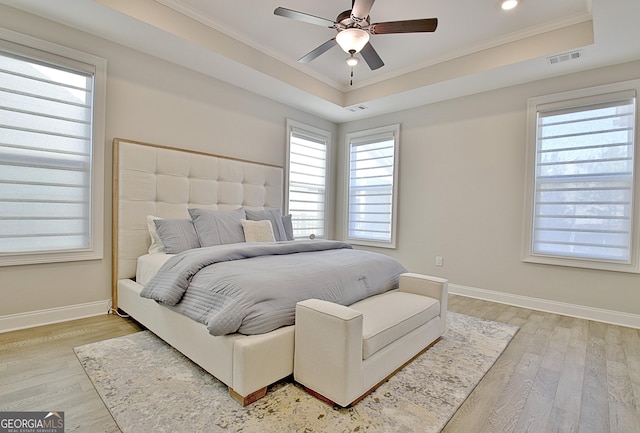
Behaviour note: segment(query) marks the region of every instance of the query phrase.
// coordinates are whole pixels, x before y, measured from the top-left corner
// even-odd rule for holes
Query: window
[[[92,259],[102,258],[103,182],[104,104],[105,60],[9,31],[1,30],[0,38],[0,265],[6,265]]]
[[[293,230],[295,238],[307,238],[312,235],[318,238],[326,238],[328,230],[327,217],[327,204],[328,178],[327,174],[328,152],[331,137],[331,133],[290,120],[287,122],[288,138],[288,189],[287,193],[288,211],[292,217]]]
[[[348,169],[347,220],[347,240],[355,244],[395,248],[395,237],[397,182],[396,176],[398,162],[399,124],[346,135]]]
[[[529,219],[526,261],[613,270],[638,271],[637,246],[637,223],[635,174],[636,170],[635,148],[636,136],[636,84],[627,83],[565,94],[531,99],[529,103],[531,172],[528,213]]]

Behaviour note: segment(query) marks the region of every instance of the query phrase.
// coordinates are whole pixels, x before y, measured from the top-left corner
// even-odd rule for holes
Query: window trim
[[[640,80],[627,81],[537,97],[529,98],[527,106],[526,153],[523,224],[522,261],[526,263],[540,264],[632,273],[640,273],[640,240],[639,235],[640,217],[640,113],[638,100],[640,95]],[[536,160],[537,120],[538,106],[553,104],[566,104],[573,100],[582,105],[587,105],[585,100],[622,92],[635,91],[636,110],[633,188],[632,201],[631,246],[629,263],[620,263],[602,260],[537,254],[533,252],[533,236]]]
[[[0,48],[5,51],[36,60],[41,61],[76,70],[93,73],[93,88],[94,92],[92,130],[91,183],[91,238],[92,244],[90,248],[64,251],[11,253],[0,253],[0,266],[6,266],[92,260],[99,260],[104,258],[104,172],[106,89],[106,78],[107,60],[102,58],[67,47],[6,29],[0,27]]]
[[[399,171],[400,124],[394,124],[386,126],[354,132],[345,134],[345,181],[344,186],[345,190],[344,197],[344,231],[343,235],[345,240],[355,245],[393,249],[397,248],[397,222]],[[349,203],[351,148],[351,140],[390,133],[394,139],[394,157],[392,198],[391,221],[391,237],[389,242],[369,240],[358,238],[349,237]]]
[[[325,130],[291,119],[286,119],[286,147],[285,162],[286,164],[284,189],[284,200],[285,214],[290,214],[289,203],[290,158],[291,144],[291,134],[296,130],[320,137],[326,140],[325,177],[325,192],[324,215],[324,239],[330,239],[332,232],[332,222],[329,216],[332,215],[332,191],[331,161],[332,155],[332,135],[330,131]],[[295,239],[305,239],[299,237]]]

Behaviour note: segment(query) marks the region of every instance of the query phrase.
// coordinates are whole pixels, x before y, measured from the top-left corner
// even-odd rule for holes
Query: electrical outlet
[[[442,267],[443,265],[443,257],[441,256],[436,256],[435,261],[435,265],[439,267]]]

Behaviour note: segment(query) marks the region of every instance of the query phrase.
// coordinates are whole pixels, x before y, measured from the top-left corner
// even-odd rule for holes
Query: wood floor
[[[504,353],[444,429],[442,433],[539,433],[640,433],[640,330],[632,329],[540,312],[451,295],[449,301],[450,311],[517,325],[521,328]],[[92,342],[136,332],[140,329],[134,322],[114,316],[103,316],[33,329],[0,334],[0,411],[65,411],[66,432],[120,432],[73,353],[73,347]]]
[[[555,433],[640,433],[640,330],[513,307],[456,296],[451,296],[448,310],[516,325],[521,328],[505,351],[444,429],[442,433],[508,433],[512,432]]]
[[[112,315],[105,315],[91,318],[0,334],[0,411],[64,411],[65,419],[65,432],[98,433],[119,433],[120,431],[82,368],[73,351],[73,347],[128,334],[139,331],[140,327],[135,322]]]

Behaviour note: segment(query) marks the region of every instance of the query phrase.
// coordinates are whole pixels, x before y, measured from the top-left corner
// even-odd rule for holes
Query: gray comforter
[[[398,261],[382,254],[352,249],[348,244],[336,241],[315,240],[278,243],[242,243],[200,248],[183,252],[168,260],[156,275],[143,289],[141,296],[155,300],[206,325],[211,335],[222,335],[238,332],[244,334],[261,334],[294,323],[296,302],[311,298],[323,299],[344,305],[349,305],[370,296],[397,288],[400,274],[407,271]]]

